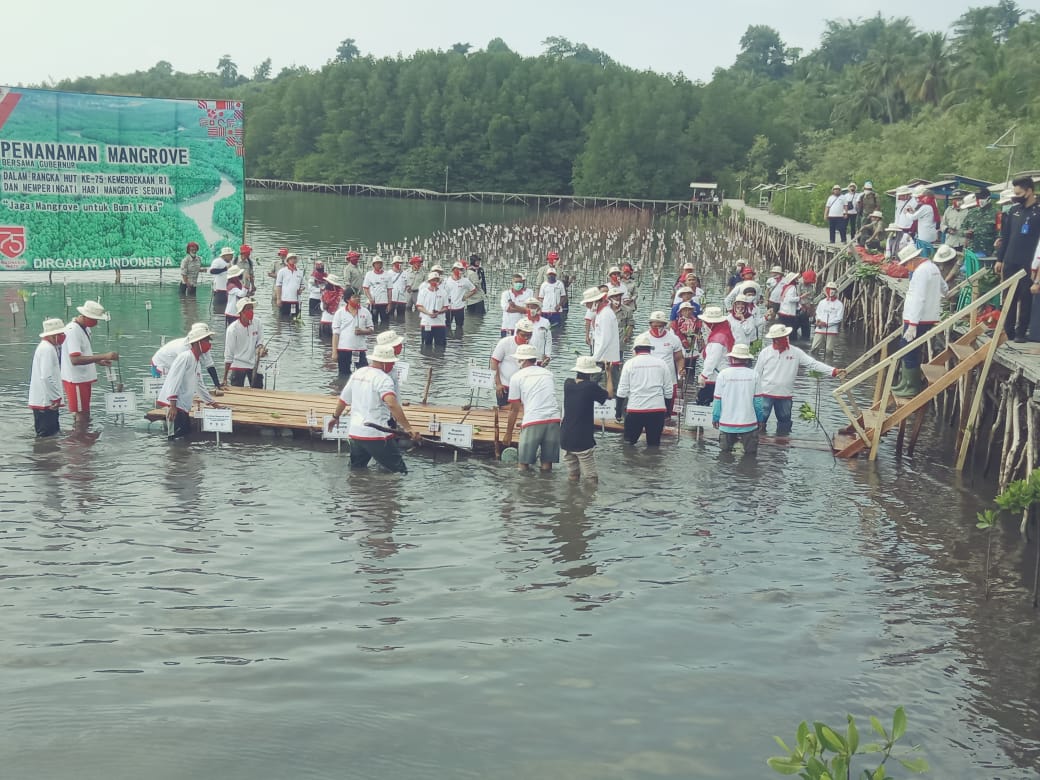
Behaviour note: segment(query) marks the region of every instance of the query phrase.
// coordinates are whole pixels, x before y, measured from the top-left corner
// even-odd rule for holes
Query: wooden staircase
[[[978,416],[986,378],[996,350],[1006,339],[1003,330],[1006,306],[993,332],[998,336],[986,338],[987,327],[976,321],[976,311],[996,294],[1012,287],[1025,272],[1023,271],[1004,282],[981,299],[974,295],[975,300],[920,335],[911,343],[888,355],[888,346],[897,339],[901,331],[892,333],[856,363],[861,363],[880,351],[879,363],[842,384],[832,395],[849,418],[850,424],[835,435],[832,444],[837,456],[849,458],[868,450],[870,461],[876,458],[881,440],[891,429],[898,428],[897,450],[903,448],[907,423],[913,418],[908,451],[912,453],[929,405],[941,393],[961,381],[965,381],[958,436],[956,468],[962,469]],[[926,385],[916,396],[907,398],[894,396],[892,388],[899,360],[912,350],[945,335],[946,345],[921,366]],[[874,379],[874,391],[869,405],[861,409],[853,391],[870,379]],[[967,331],[958,336],[953,330],[967,319]],[[979,376],[973,380],[976,368]]]

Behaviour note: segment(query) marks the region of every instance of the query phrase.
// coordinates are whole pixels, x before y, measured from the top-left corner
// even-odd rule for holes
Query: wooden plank
[[[950,370],[944,365],[922,364],[921,368],[924,375],[930,385],[935,383],[941,380],[943,376]]]

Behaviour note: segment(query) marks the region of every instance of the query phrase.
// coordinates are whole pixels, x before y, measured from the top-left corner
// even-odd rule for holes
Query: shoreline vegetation
[[[607,53],[558,37],[546,38],[541,56],[521,57],[498,37],[481,49],[460,42],[448,50],[382,58],[363,55],[357,42],[348,37],[320,70],[288,66],[276,73],[269,58],[244,75],[230,55],[221,56],[214,72],[179,73],[165,60],[135,73],[84,77],[43,85],[55,89],[162,97],[236,99],[246,103],[248,178],[316,182],[358,182],[439,191],[538,192],[651,199],[689,199],[691,181],[718,181],[722,190],[739,195],[759,183],[788,183],[792,188],[779,214],[816,225],[830,184],[871,179],[880,192],[915,176],[933,178],[951,170],[994,181],[1004,180],[1013,155],[1020,168],[1030,167],[1040,149],[1040,85],[1031,77],[1033,54],[1040,42],[1040,14],[1025,11],[1012,0],[967,10],[949,30],[921,31],[905,18],[872,17],[829,21],[817,47],[808,53],[787,46],[778,31],[763,25],[748,26],[733,65],[717,68],[709,82],[692,82],[682,75],[637,71],[615,62]],[[1014,149],[994,144],[1011,127],[1015,127]]]

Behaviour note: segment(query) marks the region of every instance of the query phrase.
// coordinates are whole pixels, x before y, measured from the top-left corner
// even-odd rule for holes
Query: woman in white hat
[[[61,376],[69,409],[74,415],[74,425],[77,431],[84,432],[90,420],[92,386],[97,380],[97,365],[108,366],[120,359],[117,352],[109,352],[96,355],[92,352],[91,331],[102,320],[109,321],[110,315],[99,302],[89,300],[77,308],[78,314],[65,328],[66,337],[61,346]]]
[[[369,308],[376,326],[389,323],[390,277],[384,270],[384,260],[377,255],[371,261],[372,268],[364,276],[362,287],[368,301]]]
[[[61,319],[51,318],[43,321],[43,331],[39,334],[41,340],[34,353],[31,370],[28,399],[28,406],[33,412],[36,436],[41,438],[60,434],[59,413],[63,394],[60,370],[59,355],[61,345],[65,339],[65,324]]]
[[[211,408],[219,408],[201,380],[200,361],[203,355],[211,351],[213,332],[207,323],[196,323],[186,336],[190,348],[178,355],[165,378],[163,385],[157,397],[157,405],[167,409],[167,421],[170,428],[170,438],[179,438],[188,436],[191,432],[191,419],[189,414],[197,394]]]
[[[227,271],[226,303],[224,308],[225,322],[225,327],[231,325],[237,318],[237,305],[240,300],[249,297],[245,285],[245,269],[240,266],[233,266]]]
[[[322,292],[321,304],[322,308],[319,323],[319,337],[332,338],[332,326],[336,312],[338,311],[342,304],[344,285],[341,279],[334,274],[329,274],[325,280],[325,286]]]
[[[651,347],[651,355],[661,360],[667,366],[673,385],[673,393],[672,398],[666,400],[666,410],[669,417],[672,413],[675,396],[678,391],[679,379],[685,375],[685,356],[682,342],[674,330],[668,327],[667,314],[662,310],[651,312],[649,319],[649,330],[644,333],[650,341]]]
[[[578,356],[571,370],[575,372],[575,378],[565,380],[564,387],[560,445],[564,453],[564,460],[568,467],[570,481],[582,479],[595,483],[599,479],[594,457],[595,439],[595,424],[594,413],[595,405],[604,403],[611,396],[595,379],[602,371],[592,356]]]
[[[747,345],[737,343],[727,354],[730,365],[720,371],[714,389],[712,411],[713,426],[720,431],[720,448],[722,452],[731,453],[737,441],[743,445],[745,455],[752,456],[757,453],[759,433],[759,427],[764,418],[758,378],[751,366],[753,358]]]

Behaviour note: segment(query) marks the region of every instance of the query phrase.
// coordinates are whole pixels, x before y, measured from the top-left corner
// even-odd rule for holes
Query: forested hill
[[[1024,12],[1011,0],[1000,4],[970,10],[948,31],[919,31],[906,19],[830,20],[817,48],[807,54],[787,47],[775,29],[751,25],[740,40],[741,52],[730,67],[717,69],[709,83],[623,67],[603,52],[559,38],[547,38],[543,55],[523,58],[497,38],[480,51],[461,43],[446,51],[419,51],[407,57],[377,58],[362,55],[356,42],[348,38],[320,71],[286,67],[275,76],[269,59],[244,76],[229,54],[224,56],[213,73],[179,74],[167,61],[131,74],[81,78],[50,85],[60,89],[171,97],[235,98],[245,101],[249,176],[444,189],[446,166],[451,189],[686,198],[690,180],[718,180],[730,191],[770,181],[808,182],[825,189],[835,181],[874,179],[876,186],[952,171],[1003,180],[1010,150],[985,148],[1015,124],[1015,170],[1040,167],[1040,87],[1035,56],[1040,49],[1040,16]]]

